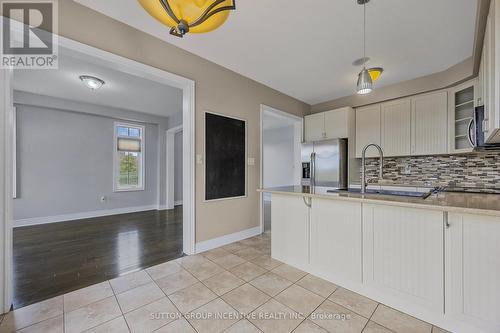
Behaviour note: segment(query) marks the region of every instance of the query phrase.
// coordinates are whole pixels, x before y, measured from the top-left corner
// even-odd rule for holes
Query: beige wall
[[[80,5],[70,0],[60,0],[59,15],[59,31],[60,35],[191,79],[196,82],[196,154],[202,154],[204,150],[204,111],[209,110],[246,119],[248,123],[248,156],[256,159],[255,165],[248,168],[248,198],[207,203],[203,202],[204,191],[203,168],[197,164],[196,169],[196,243],[251,228],[259,225],[259,197],[256,191],[259,183],[260,147],[259,148],[260,103],[300,116],[309,111],[310,106],[283,94],[160,40]]]

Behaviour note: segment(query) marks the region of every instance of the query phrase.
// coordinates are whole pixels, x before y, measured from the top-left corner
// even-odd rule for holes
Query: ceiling
[[[61,48],[59,54],[59,70],[14,70],[14,89],[54,97],[140,112],[166,117],[182,111],[182,90],[107,67],[100,59],[79,55],[73,51],[66,50]],[[89,75],[99,77],[107,83],[99,90],[93,91],[82,84],[79,78],[80,75]]]
[[[310,104],[315,104],[354,93],[357,75],[361,68],[352,66],[353,61],[362,56],[362,27],[363,9],[353,0],[318,0],[310,1],[288,0],[263,0],[237,1],[237,8],[221,28],[206,34],[190,34],[181,39],[168,34],[169,29],[151,18],[135,0],[74,0],[82,4],[259,82]],[[385,67],[385,72],[375,86],[381,87],[442,71],[472,56],[473,47],[477,0],[372,0],[367,6],[367,55],[372,59],[368,65]]]

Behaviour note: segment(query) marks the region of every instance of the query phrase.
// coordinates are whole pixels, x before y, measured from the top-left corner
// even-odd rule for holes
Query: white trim
[[[298,141],[303,141],[304,133],[303,129],[304,127],[304,118],[290,114],[285,112],[271,107],[261,103],[260,108],[260,125],[259,129],[260,151],[260,169],[259,184],[259,188],[263,189],[263,169],[264,165],[263,146],[263,128],[264,124],[263,117],[264,113],[271,113],[275,116],[285,119],[291,119],[297,122],[300,122],[300,128],[295,127],[294,132],[295,130],[294,138],[296,133],[300,131],[300,140]],[[261,232],[264,232],[264,209],[263,200],[264,202],[263,192],[259,192],[259,225]],[[296,158],[300,163],[300,151],[295,152]]]
[[[113,192],[122,192],[145,191],[145,177],[146,145],[145,141],[146,139],[146,129],[145,125],[138,124],[125,122],[121,121],[115,121],[113,127],[113,148],[114,146],[113,155]],[[141,146],[140,159],[140,174],[139,185],[137,186],[124,187],[120,188],[118,186],[118,170],[119,166],[118,161],[118,138],[120,137],[117,133],[117,127],[126,127],[139,129],[141,134],[140,139]]]
[[[166,209],[173,209],[175,205],[175,134],[183,131],[183,126],[179,125],[166,131],[166,193]]]
[[[226,245],[235,242],[252,237],[256,236],[261,234],[260,227],[256,227],[248,229],[242,231],[220,237],[196,243],[196,253],[200,253],[206,251]]]
[[[174,206],[176,206],[183,205],[183,201],[181,200],[176,201],[174,202]]]
[[[12,196],[13,192],[12,171],[13,164],[8,161],[12,161],[14,155],[12,142],[14,129],[13,108],[13,69],[0,69],[0,102],[0,122],[0,215],[0,231],[3,235],[0,241],[0,251],[4,251],[0,263],[0,312],[5,313],[9,311],[12,303],[13,287],[13,270],[12,266],[13,248],[12,234],[13,202]]]
[[[15,106],[14,108],[13,106],[11,115],[12,119],[11,121],[12,123],[11,127],[12,131],[12,198],[15,199],[17,198],[17,110]]]
[[[123,214],[153,210],[157,210],[158,206],[156,205],[151,205],[145,206],[130,207],[106,210],[102,210],[92,211],[77,213],[65,214],[53,216],[41,217],[30,218],[24,219],[14,220],[13,224],[14,228],[25,226],[71,221],[74,221],[84,219],[107,216]]]
[[[221,113],[214,112],[209,110],[205,110],[203,120],[203,154],[204,158],[203,169],[203,202],[207,203],[231,200],[243,199],[248,197],[248,120],[234,116]],[[239,196],[207,200],[206,197],[206,144],[207,146],[206,137],[206,115],[207,113],[228,118],[234,119],[245,122],[245,193],[243,196]]]

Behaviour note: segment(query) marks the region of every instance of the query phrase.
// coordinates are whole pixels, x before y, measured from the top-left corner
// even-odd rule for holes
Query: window
[[[145,129],[144,126],[121,123],[115,123],[114,134],[115,139],[114,146],[114,191],[125,191],[144,190],[144,133]]]

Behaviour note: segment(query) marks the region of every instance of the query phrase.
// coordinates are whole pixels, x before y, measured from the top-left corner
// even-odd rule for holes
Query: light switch
[[[202,165],[203,163],[203,158],[201,154],[197,154],[196,157],[196,162],[198,165]]]
[[[255,164],[255,158],[248,158],[248,165],[250,166],[254,166]]]

